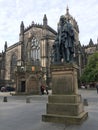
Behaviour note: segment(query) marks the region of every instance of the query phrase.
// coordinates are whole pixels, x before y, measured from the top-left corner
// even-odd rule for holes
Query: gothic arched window
[[[31,47],[31,58],[33,61],[40,60],[40,45],[38,41],[35,37],[33,37]]]
[[[17,57],[14,53],[11,58],[10,67],[10,75],[11,79],[15,79],[13,78],[15,77],[14,74],[15,76],[14,71],[17,65]]]

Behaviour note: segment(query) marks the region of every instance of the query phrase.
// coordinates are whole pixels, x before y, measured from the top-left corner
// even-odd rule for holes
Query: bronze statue
[[[54,54],[54,62],[61,62],[63,58],[64,63],[65,62],[73,62],[74,47],[74,43],[75,39],[74,32],[73,28],[70,22],[66,20],[65,16],[62,15],[60,18],[59,26],[58,29],[58,33],[53,46]]]

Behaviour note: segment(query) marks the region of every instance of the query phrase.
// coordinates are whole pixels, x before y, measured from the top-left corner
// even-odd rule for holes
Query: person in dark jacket
[[[44,85],[41,85],[40,90],[41,90],[41,94],[44,95],[44,91],[45,89]]]

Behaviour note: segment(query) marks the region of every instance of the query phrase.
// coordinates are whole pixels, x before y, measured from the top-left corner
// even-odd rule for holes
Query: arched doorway
[[[39,94],[40,92],[40,84],[38,78],[34,75],[33,74],[29,76],[27,80],[26,89],[27,93],[35,94]]]

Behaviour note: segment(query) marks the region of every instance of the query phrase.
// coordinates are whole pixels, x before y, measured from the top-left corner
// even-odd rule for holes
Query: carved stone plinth
[[[42,121],[49,122],[53,122],[69,124],[79,124],[83,122],[88,116],[88,113],[84,111],[84,107],[82,102],[81,95],[78,94],[77,74],[77,69],[78,69],[76,65],[72,64],[60,64],[56,65],[52,65],[51,67],[52,77],[52,95],[49,95],[48,97],[48,101],[47,105],[46,114],[44,115],[42,115]]]

